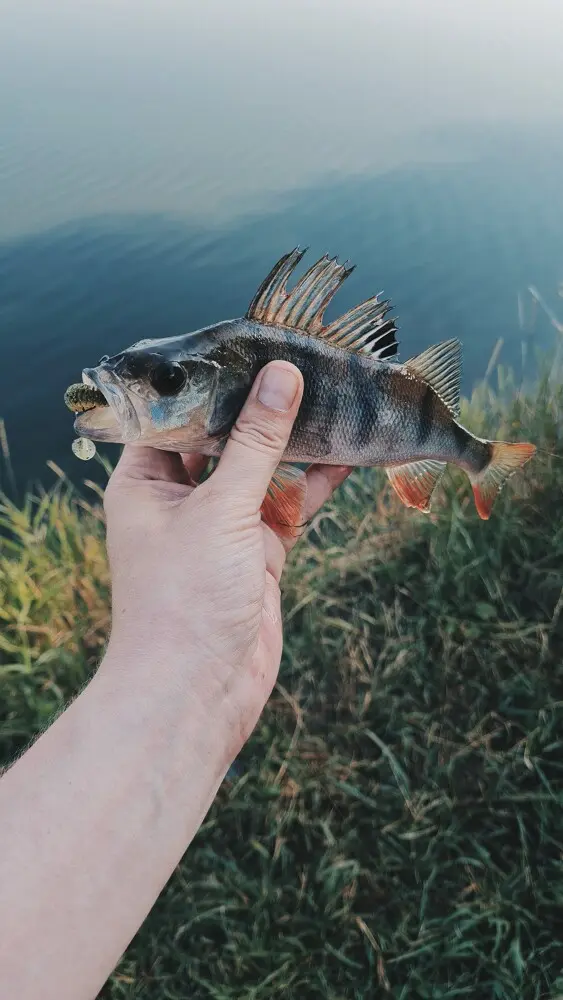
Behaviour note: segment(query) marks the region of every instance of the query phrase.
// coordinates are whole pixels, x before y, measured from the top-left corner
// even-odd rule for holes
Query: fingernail
[[[258,390],[258,398],[266,407],[280,411],[288,411],[291,407],[298,389],[298,379],[294,371],[280,365],[273,364],[264,369]]]

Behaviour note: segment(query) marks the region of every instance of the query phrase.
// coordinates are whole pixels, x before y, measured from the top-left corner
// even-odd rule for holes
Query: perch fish
[[[484,440],[474,435],[459,422],[461,345],[455,338],[435,345],[403,363],[398,363],[396,330],[389,301],[373,296],[328,324],[322,319],[329,301],[354,269],[324,255],[289,289],[288,282],[305,252],[297,248],[280,259],[257,291],[244,317],[228,320],[182,335],[142,341],[82,372],[82,382],[67,389],[66,403],[76,413],[75,429],[81,437],[94,441],[148,445],[167,450],[219,455],[259,370],[274,358],[291,361],[303,372],[305,393],[283,460],[273,479],[262,510],[263,518],[289,536],[299,524],[305,486],[303,473],[288,462],[383,467],[402,503],[428,513],[434,491],[448,463],[462,467],[470,479],[479,516],[486,520],[505,481],[534,455],[534,444]]]

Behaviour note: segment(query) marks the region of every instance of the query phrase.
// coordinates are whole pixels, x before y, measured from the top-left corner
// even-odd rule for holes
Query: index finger
[[[302,511],[301,525],[302,529],[330,498],[337,487],[341,485],[353,470],[354,466],[335,466],[319,464],[313,464],[303,474],[306,480],[305,500]],[[286,553],[290,552],[298,541],[300,536],[293,535],[289,537],[283,537],[275,531],[275,525],[271,525],[272,529],[281,542]]]
[[[112,480],[131,480],[160,481],[186,483],[187,479],[186,471],[180,457],[177,453],[145,446],[126,444],[112,475]]]
[[[335,489],[343,483],[353,470],[354,466],[336,466],[317,464],[309,467],[306,473],[307,483],[307,494],[304,509],[304,519],[308,522],[331,496]]]
[[[198,453],[182,453],[180,457],[184,468],[194,485],[197,485],[201,476],[210,460],[209,457]]]

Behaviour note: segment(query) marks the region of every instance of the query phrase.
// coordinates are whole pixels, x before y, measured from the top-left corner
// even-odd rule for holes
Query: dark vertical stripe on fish
[[[353,387],[352,398],[356,400],[355,412],[357,413],[357,443],[360,447],[368,444],[372,439],[378,419],[378,405],[376,395],[357,354],[351,353],[349,361],[349,371]]]
[[[463,459],[468,448],[470,440],[466,430],[454,421],[453,420],[451,430],[454,440],[458,458]]]
[[[474,437],[463,427],[456,422],[452,420],[451,432],[456,448],[456,458],[461,466],[475,473],[482,472],[490,463],[492,455],[492,445],[488,442],[484,442]]]
[[[425,384],[423,394],[420,405],[418,417],[417,443],[418,447],[422,447],[431,435],[433,426],[434,402],[434,393],[430,385]]]
[[[312,344],[300,338],[292,346],[290,358],[302,371],[305,385],[303,397],[290,439],[290,447],[297,447],[311,454],[318,454],[319,459],[331,453],[334,426],[338,416],[339,384],[334,378],[334,369],[330,357],[314,352]]]

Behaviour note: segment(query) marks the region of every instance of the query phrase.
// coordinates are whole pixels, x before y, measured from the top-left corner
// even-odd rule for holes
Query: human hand
[[[260,372],[214,472],[205,482],[196,483],[207,461],[203,456],[184,456],[136,446],[126,447],[106,489],[107,537],[112,583],[112,627],[109,662],[133,663],[136,678],[149,671],[161,686],[172,682],[179,697],[198,697],[212,717],[226,720],[230,738],[224,752],[230,763],[251,733],[275,683],[282,653],[282,628],[279,584],[287,553],[297,539],[283,538],[262,521],[260,510],[272,475],[281,459],[302,399],[303,383],[299,370],[287,362],[274,362]],[[306,474],[302,522],[310,519],[351,471],[350,467],[312,466]]]
[[[126,448],[106,490],[108,545],[113,591],[113,624],[106,655],[91,682],[2,778],[0,840],[0,968],[10,996],[26,999],[80,1000],[96,996],[200,827],[227,770],[253,728],[276,680],[282,645],[279,582],[290,540],[283,542],[259,515],[272,473],[281,459],[300,403],[303,380],[295,367],[279,361],[262,370],[211,478],[195,485],[205,461],[138,447]],[[308,520],[350,470],[318,467],[308,471],[300,521]],[[33,942],[33,962],[22,942]]]

